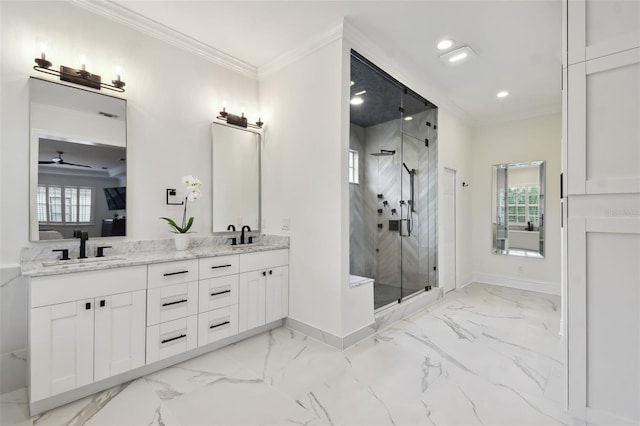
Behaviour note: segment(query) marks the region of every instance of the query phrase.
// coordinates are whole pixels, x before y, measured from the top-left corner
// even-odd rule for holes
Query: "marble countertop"
[[[22,275],[31,277],[46,276],[70,273],[118,268],[123,267],[167,262],[239,254],[282,249],[289,249],[288,244],[276,243],[255,243],[235,246],[223,245],[204,247],[198,247],[183,251],[169,250],[154,251],[109,255],[100,258],[92,257],[85,259],[71,259],[67,261],[57,260],[38,260],[21,262]]]

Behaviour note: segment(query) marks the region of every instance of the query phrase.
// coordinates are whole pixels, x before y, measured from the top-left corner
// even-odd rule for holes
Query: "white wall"
[[[440,108],[438,118],[438,167],[439,171],[438,190],[438,205],[442,207],[443,181],[441,177],[445,167],[456,170],[456,218],[455,222],[456,230],[456,289],[469,284],[472,280],[472,245],[470,241],[472,237],[472,202],[473,186],[462,188],[462,182],[469,183],[472,179],[472,128],[445,109]],[[442,221],[439,215],[438,222],[438,246],[443,248],[443,240],[451,237],[442,232]],[[438,265],[443,265],[444,261],[442,251],[439,251]]]
[[[21,248],[28,245],[29,167],[29,105],[28,76],[49,77],[32,69],[40,41],[47,45],[48,57],[56,68],[61,64],[79,68],[79,55],[87,55],[87,69],[109,80],[115,77],[115,66],[121,66],[124,70],[122,77],[127,84],[123,97],[128,100],[128,210],[128,240],[170,238],[169,228],[159,217],[181,215],[180,208],[165,206],[165,188],[180,188],[180,177],[189,173],[199,177],[204,183],[202,200],[189,204],[188,214],[195,217],[194,231],[207,236],[211,231],[211,146],[210,125],[224,100],[227,104],[227,111],[238,112],[243,105],[249,117],[253,117],[257,109],[257,81],[241,75],[187,52],[65,2],[2,1],[0,5],[1,19],[1,96],[0,187],[2,196],[0,216],[0,269],[3,279],[1,288],[2,334],[0,341],[1,370],[12,371],[9,363],[22,356],[26,343],[26,287],[22,281],[13,279],[19,260]],[[11,384],[0,383],[0,392],[16,385],[13,379]]]
[[[345,208],[343,193],[346,169],[346,155],[342,159],[343,145],[341,125],[342,43],[337,40],[261,79],[259,89],[262,109],[267,124],[263,149],[263,205],[265,233],[290,235],[290,309],[288,317],[337,336],[342,336],[341,287],[343,280],[343,224],[349,220],[343,217],[343,208],[348,209],[348,197]],[[282,231],[282,220],[290,219],[290,231]],[[345,236],[348,257],[348,231]]]
[[[472,176],[469,189],[472,194],[473,213],[471,219],[474,281],[523,288],[538,291],[560,294],[560,212],[559,187],[561,136],[561,114],[554,114],[476,128],[473,133],[472,154]],[[491,200],[492,166],[496,164],[533,160],[546,160],[545,229],[545,259],[539,259],[514,256],[497,255],[492,253],[491,227]]]

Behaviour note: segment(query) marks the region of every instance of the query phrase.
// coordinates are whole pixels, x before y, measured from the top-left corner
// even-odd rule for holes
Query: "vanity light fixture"
[[[449,65],[456,65],[461,63],[466,62],[476,56],[475,52],[468,46],[463,46],[461,47],[440,55],[441,60]]]
[[[409,121],[413,120],[413,117],[412,116],[408,116],[404,118],[405,121]]]
[[[509,92],[504,90],[499,92],[495,95],[499,98],[504,98],[508,96],[509,96]]]
[[[59,71],[49,68],[53,65],[46,57],[46,53],[42,51],[40,58],[35,58],[36,65],[33,68],[34,70],[59,77],[61,81],[66,81],[71,83],[88,87],[99,90],[102,88],[119,92],[124,92],[125,82],[121,80],[119,73],[116,80],[112,80],[112,84],[102,83],[100,75],[94,74],[87,71],[83,61],[81,69],[76,69],[62,65]]]
[[[356,97],[351,98],[350,103],[352,105],[360,105],[364,103],[364,99],[361,97],[356,96]]]
[[[234,114],[228,113],[225,106],[223,106],[222,111],[219,112],[219,116],[216,118],[225,121],[229,124],[245,128],[249,127],[257,129],[261,129],[264,124],[260,116],[255,123],[250,123],[245,116],[243,110],[239,116]]]

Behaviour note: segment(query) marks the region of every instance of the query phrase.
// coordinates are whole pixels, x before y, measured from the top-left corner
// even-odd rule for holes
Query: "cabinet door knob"
[[[91,308],[91,304],[92,303],[89,302],[85,303],[85,308],[86,310],[90,310]]]
[[[104,301],[106,300],[101,300],[100,303],[100,307],[105,307],[106,302]]]
[[[264,276],[266,276],[266,271],[263,271],[262,274]]]
[[[272,275],[273,273],[273,272],[271,269],[269,272],[269,275]]]

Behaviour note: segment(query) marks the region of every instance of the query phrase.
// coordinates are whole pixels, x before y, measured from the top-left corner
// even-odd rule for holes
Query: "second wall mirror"
[[[497,254],[512,255],[542,258],[545,252],[544,247],[545,171],[545,161],[529,161],[525,162],[497,164],[493,166],[492,205],[492,235],[493,253]]]
[[[261,132],[216,122],[211,124],[212,134],[212,216],[212,232],[217,233],[226,233],[230,225],[235,226],[238,232],[246,225],[256,232],[260,230],[261,204],[260,196],[261,156]]]

